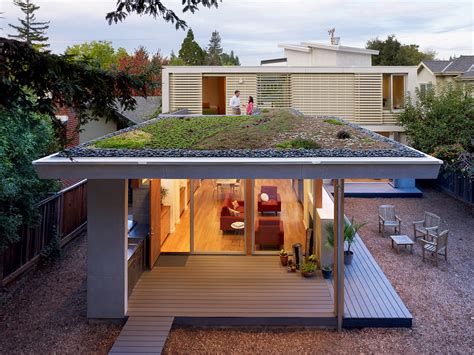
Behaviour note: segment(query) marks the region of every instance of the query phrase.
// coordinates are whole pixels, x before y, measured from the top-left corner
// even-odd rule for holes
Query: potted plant
[[[322,274],[324,279],[330,279],[332,275],[332,269],[331,265],[324,265],[322,268]]]
[[[303,277],[309,278],[314,276],[315,274],[316,269],[316,265],[314,262],[308,261],[309,262],[302,263],[300,266],[301,273]]]
[[[282,266],[287,266],[288,264],[288,253],[285,249],[281,249],[279,254],[280,256],[280,261]]]
[[[297,266],[295,264],[291,264],[291,272],[296,273],[297,269]]]
[[[312,262],[316,264],[318,263],[316,255],[312,254],[308,257],[307,261]]]
[[[167,197],[168,193],[168,189],[162,186],[160,188],[161,195],[160,193],[160,200],[162,206],[163,204],[163,202],[166,197]]]
[[[344,265],[351,265],[354,253],[350,250],[351,246],[354,241],[355,237],[358,232],[367,222],[359,223],[354,221],[354,218],[352,218],[351,223],[344,219],[344,241],[347,242],[348,247],[346,251],[344,251]],[[333,224],[327,223],[325,227],[327,234],[327,240],[326,245],[331,248],[335,247],[334,246],[334,231]]]

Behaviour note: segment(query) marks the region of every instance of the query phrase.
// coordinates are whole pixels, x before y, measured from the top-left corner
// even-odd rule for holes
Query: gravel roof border
[[[70,158],[75,157],[147,157],[160,157],[169,158],[173,157],[180,158],[184,157],[203,158],[221,157],[250,158],[290,158],[313,157],[398,157],[420,158],[425,156],[423,154],[407,146],[352,123],[346,121],[334,116],[313,116],[319,119],[327,119],[329,118],[338,120],[376,141],[385,142],[391,145],[392,149],[362,149],[358,150],[352,149],[280,149],[273,148],[268,149],[239,149],[217,150],[172,149],[127,149],[91,148],[90,146],[96,142],[128,132],[136,130],[155,123],[162,119],[179,118],[193,118],[198,119],[203,115],[161,115],[154,119],[129,127],[65,150],[58,153],[58,157],[66,157]],[[302,115],[301,112],[292,109],[291,111],[298,115]]]

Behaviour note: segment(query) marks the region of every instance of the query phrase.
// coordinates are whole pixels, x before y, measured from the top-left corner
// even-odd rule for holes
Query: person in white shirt
[[[241,115],[240,102],[240,97],[239,99],[240,93],[239,89],[234,92],[234,96],[230,99],[230,106],[232,110],[232,114],[235,115]]]

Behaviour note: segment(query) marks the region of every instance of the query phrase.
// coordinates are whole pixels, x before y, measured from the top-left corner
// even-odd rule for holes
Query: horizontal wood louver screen
[[[202,75],[199,73],[196,74],[192,73],[172,73],[170,76],[170,111],[172,112],[181,109],[188,109],[193,114],[202,114]]]
[[[234,94],[235,90],[240,90],[240,94],[241,104],[246,104],[249,96],[253,96],[254,102],[258,102],[257,93],[257,83],[256,74],[247,73],[237,74],[226,74],[226,103],[227,109],[226,113],[229,114],[231,113],[231,109],[229,105],[230,99]],[[245,109],[241,106],[243,113]]]
[[[331,116],[335,116],[352,121],[354,114],[354,74],[318,74],[302,73],[300,74],[291,74],[291,107],[295,108],[308,115]]]
[[[257,106],[263,108],[287,108],[291,107],[290,90],[290,74],[285,74],[270,73],[268,74],[257,74],[257,93],[258,99]]]
[[[355,74],[355,113],[354,117],[355,123],[362,124],[383,124],[383,117],[382,113],[383,109],[382,75],[383,74]]]
[[[398,113],[396,113],[388,111],[383,111],[383,123],[386,124],[398,124]]]

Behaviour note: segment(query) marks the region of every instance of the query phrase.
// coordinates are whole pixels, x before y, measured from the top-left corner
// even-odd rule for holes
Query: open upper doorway
[[[202,106],[204,115],[215,115],[219,114],[222,115],[226,114],[226,80],[225,76],[203,76],[202,83]]]

